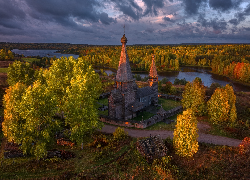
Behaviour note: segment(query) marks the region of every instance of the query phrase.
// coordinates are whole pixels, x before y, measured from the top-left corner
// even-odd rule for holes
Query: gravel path
[[[199,132],[198,142],[213,143],[211,144],[221,145],[234,146],[238,146],[241,142],[241,140],[224,137],[201,133]],[[173,131],[161,130],[148,130],[130,129],[124,128],[128,133],[129,136],[137,138],[138,137],[148,137],[151,135],[160,135],[160,137],[164,139],[168,137],[173,138]],[[101,131],[102,132],[109,133],[113,133],[117,127],[116,126],[108,125],[104,125],[104,126]]]

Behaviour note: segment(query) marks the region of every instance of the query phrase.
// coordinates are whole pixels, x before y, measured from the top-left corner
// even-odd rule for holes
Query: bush
[[[124,128],[122,128],[118,127],[113,133],[114,139],[118,140],[122,140],[127,138],[128,136],[128,134],[125,130],[124,132]]]
[[[162,139],[158,136],[150,136],[150,137],[145,139],[139,140],[137,142],[137,148],[139,152],[140,152],[142,156],[144,156],[148,163],[153,163],[154,160],[157,159],[161,158],[167,155],[167,149]]]
[[[167,83],[169,80],[168,79],[164,77],[161,81],[163,85],[164,84]]]
[[[174,82],[174,85],[186,85],[187,82],[185,78],[180,80],[181,79],[176,78]]]
[[[161,89],[163,92],[164,93],[176,94],[177,91],[175,87],[171,85],[173,84],[172,83],[168,81],[164,87],[163,85]]]
[[[245,137],[242,141],[239,146],[239,154],[243,155],[244,154],[250,153],[250,138],[249,137]]]

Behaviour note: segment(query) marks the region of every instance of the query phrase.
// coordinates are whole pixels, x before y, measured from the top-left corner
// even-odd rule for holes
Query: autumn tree
[[[28,87],[22,97],[22,100],[20,104],[20,112],[21,116],[24,121],[22,129],[22,139],[17,143],[22,143],[21,148],[25,154],[28,152],[35,155],[37,157],[44,157],[47,153],[47,149],[49,145],[56,141],[54,139],[54,134],[56,130],[59,130],[60,126],[60,122],[56,119],[52,118],[57,111],[57,98],[54,93],[48,89],[45,85],[38,81],[35,81],[32,86]]]
[[[193,109],[188,109],[185,111],[183,111],[183,114],[177,116],[177,122],[176,127],[174,131],[173,144],[177,154],[184,157],[190,157],[198,151],[198,147],[199,147],[197,139],[198,139],[198,135],[197,122],[196,118],[192,110]]]
[[[233,125],[235,122],[237,118],[237,114],[235,105],[236,97],[234,94],[233,88],[229,85],[227,85],[223,88],[217,88],[208,102],[207,107],[207,109],[210,121],[216,124],[221,124],[226,123],[230,125]]]
[[[32,84],[35,80],[34,73],[35,71],[33,70],[28,62],[24,63],[25,62],[16,61],[15,62],[9,65],[7,74],[8,78],[7,81],[10,86],[14,85],[18,82],[22,83],[28,86]]]
[[[25,91],[26,87],[24,84],[20,83],[16,83],[15,85],[9,87],[6,90],[3,100],[4,110],[4,120],[2,124],[2,128],[4,136],[6,137],[9,142],[13,141],[16,142],[20,142],[22,138],[22,130],[24,122],[24,118],[23,120],[20,113],[20,105],[22,100],[22,96]]]
[[[182,106],[187,109],[189,108],[192,109],[195,114],[200,116],[204,115],[206,110],[205,97],[205,88],[203,84],[202,83],[200,78],[196,78],[192,83],[189,82],[185,85],[185,89],[182,95],[183,97],[182,102]]]
[[[70,86],[68,86],[66,90],[65,97],[64,112],[66,117],[65,122],[70,125],[71,133],[71,140],[81,143],[84,141],[83,136],[87,133],[92,131],[97,128],[101,129],[102,124],[99,120],[99,116],[97,110],[96,101],[99,97],[101,90],[102,85],[99,78],[99,75],[95,73],[92,67],[85,63],[80,58],[75,65],[72,72],[73,73],[73,77],[70,82]]]
[[[96,74],[92,67],[87,64],[80,58],[76,60],[72,58],[67,59],[65,58],[60,62],[57,60],[53,61],[52,68],[46,69],[47,70],[41,69],[35,73],[35,77],[37,80],[31,85],[27,86],[24,84],[18,82],[6,90],[6,94],[4,97],[5,118],[3,124],[3,131],[8,140],[21,144],[21,148],[24,153],[30,153],[39,158],[44,157],[50,144],[54,142],[54,134],[56,130],[60,130],[63,126],[64,121],[70,126],[71,134],[70,139],[79,143],[83,142],[83,136],[97,128],[101,128],[102,124],[99,121],[98,117],[96,100],[100,94],[102,86],[98,74]],[[64,120],[59,120],[52,117],[58,112],[64,112],[65,118]]]

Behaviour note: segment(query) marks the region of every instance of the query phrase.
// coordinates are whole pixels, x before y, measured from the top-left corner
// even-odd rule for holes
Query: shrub
[[[198,151],[198,147],[199,147],[197,139],[198,139],[198,136],[197,121],[192,110],[193,109],[188,109],[185,111],[183,111],[183,114],[177,116],[177,122],[176,127],[174,131],[174,135],[173,142],[176,153],[177,154],[184,157],[190,157]]]
[[[137,148],[139,152],[140,152],[142,156],[144,156],[148,163],[153,163],[154,160],[166,156],[167,152],[167,149],[161,138],[158,136],[150,136],[150,137],[145,139],[139,140],[137,142]]]
[[[249,137],[245,137],[242,141],[239,146],[239,154],[243,155],[244,154],[250,153],[250,138]]]
[[[185,78],[181,79],[176,78],[174,82],[174,85],[186,85],[187,82]]]
[[[128,134],[125,130],[124,132],[124,128],[122,128],[118,127],[113,133],[114,139],[118,140],[122,140],[127,138],[128,136]]]
[[[170,81],[165,77],[161,80],[162,84],[168,83],[166,82]]]

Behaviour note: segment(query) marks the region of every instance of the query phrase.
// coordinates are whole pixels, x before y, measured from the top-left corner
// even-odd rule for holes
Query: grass
[[[54,148],[68,150],[74,152],[77,157],[67,160],[62,160],[57,158],[53,158],[48,160],[42,160],[38,161],[33,157],[5,159],[0,159],[0,179],[47,179],[45,178],[52,179],[248,179],[250,176],[250,153],[242,155],[238,153],[238,147],[219,146],[203,143],[199,143],[199,151],[191,158],[187,158],[176,155],[173,146],[173,140],[169,139],[166,139],[168,149],[167,162],[160,159],[152,163],[150,165],[138,151],[136,147],[136,143],[137,139],[128,137],[119,141],[114,141],[112,134],[102,134],[96,131],[92,137],[87,137],[83,150],[82,150],[77,146],[71,149],[55,145]],[[97,141],[95,137],[101,137],[108,139],[108,145],[98,146],[101,140]]]
[[[162,105],[163,109],[167,111],[176,107],[181,106],[181,101],[176,101],[162,98],[158,98],[158,104]]]
[[[164,122],[159,122],[153,125],[146,128],[144,129],[149,130],[166,130],[173,131],[175,128],[176,123],[177,115],[175,115],[167,119],[170,121],[173,120],[175,121],[173,122],[169,124],[168,124]]]
[[[143,117],[143,119],[146,120],[155,115],[155,114],[145,111],[141,112],[139,112],[137,116],[131,120],[141,121],[142,119],[142,115]]]
[[[104,105],[108,106],[108,98],[104,98],[102,99],[98,99],[98,102]]]
[[[0,68],[0,73],[7,73],[8,72],[8,68]]]
[[[31,63],[35,61],[40,61],[40,59],[34,58],[23,58],[21,59],[27,62]]]
[[[103,115],[108,116],[108,110],[102,111],[99,110],[99,112],[98,110],[99,114]]]

